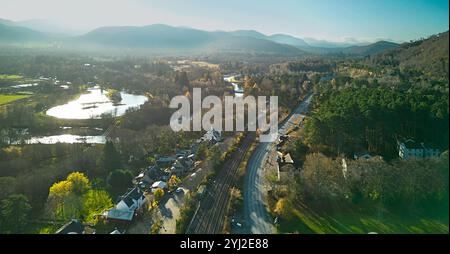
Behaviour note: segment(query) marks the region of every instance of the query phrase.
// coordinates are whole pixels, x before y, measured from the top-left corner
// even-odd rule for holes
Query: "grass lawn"
[[[22,79],[23,77],[19,75],[12,75],[4,74],[0,74],[0,79],[9,80],[15,80]]]
[[[2,105],[10,103],[14,101],[20,100],[23,99],[30,97],[30,95],[8,95],[0,94],[0,105]]]
[[[292,209],[293,217],[290,221],[280,221],[278,227],[279,233],[289,233],[296,232],[300,233],[337,234],[366,234],[370,232],[389,234],[402,233],[400,234],[421,233],[449,233],[448,214],[440,216],[426,216],[418,214],[406,214],[392,213],[382,208],[371,207],[348,209],[340,209],[330,212],[323,212],[319,213],[302,204],[302,206]]]

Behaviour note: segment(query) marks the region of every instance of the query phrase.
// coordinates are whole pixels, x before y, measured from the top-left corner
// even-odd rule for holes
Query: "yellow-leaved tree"
[[[94,223],[96,222],[95,216],[108,208],[112,207],[112,201],[108,193],[102,190],[93,190],[87,176],[80,172],[74,172],[69,174],[65,180],[54,183],[50,188],[46,207],[47,211],[54,220],[62,222],[71,219],[80,219],[85,222]]]

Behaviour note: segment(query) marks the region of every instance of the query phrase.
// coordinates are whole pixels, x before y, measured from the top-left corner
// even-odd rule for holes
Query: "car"
[[[192,173],[190,177],[192,178],[196,176],[196,175],[195,171],[194,173]]]
[[[184,193],[184,192],[183,188],[179,187],[175,190],[175,193]]]
[[[233,225],[237,226],[238,227],[242,227],[242,224],[239,222],[234,218],[232,218],[231,223]]]

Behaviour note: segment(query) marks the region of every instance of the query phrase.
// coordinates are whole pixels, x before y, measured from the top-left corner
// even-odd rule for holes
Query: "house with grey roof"
[[[106,219],[126,221],[130,221],[133,219],[135,212],[143,207],[147,201],[142,190],[141,191],[138,187],[134,187],[134,188],[127,192],[125,195],[121,196],[115,207],[107,211],[103,214],[106,218]]]
[[[64,225],[56,231],[56,234],[85,234],[85,227],[80,221],[76,219],[72,219],[71,221]]]

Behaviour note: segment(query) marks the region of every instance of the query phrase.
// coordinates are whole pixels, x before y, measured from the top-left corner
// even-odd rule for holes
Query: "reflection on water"
[[[242,87],[235,83],[231,83],[234,89],[234,92],[237,93],[244,93],[244,89]]]
[[[224,80],[228,82],[230,82],[233,87],[234,93],[236,98],[237,97],[243,97],[244,95],[244,91],[243,87],[236,83],[232,82],[235,78],[237,76],[233,75],[226,75],[225,77],[224,75]]]
[[[99,87],[95,87],[88,89],[89,93],[81,95],[79,98],[66,104],[54,107],[50,109],[46,112],[47,115],[63,119],[100,119],[102,114],[111,114],[114,116],[121,116],[130,108],[138,107],[146,102],[147,98],[146,96],[129,94],[124,92],[121,92],[122,99],[119,105],[114,105],[106,95],[106,91],[102,91]]]
[[[71,143],[69,144],[78,143],[100,144],[102,144],[106,143],[106,139],[105,136],[83,136],[75,135],[66,134],[62,135],[49,136],[41,137],[34,137],[26,141],[25,142],[25,143],[30,144],[46,144],[67,143]]]
[[[38,83],[32,83],[28,84],[23,84],[11,86],[11,88],[22,88],[31,87],[39,85]]]

